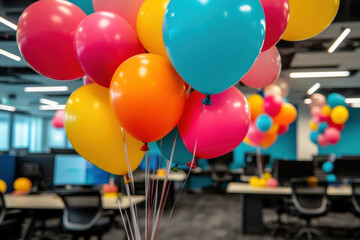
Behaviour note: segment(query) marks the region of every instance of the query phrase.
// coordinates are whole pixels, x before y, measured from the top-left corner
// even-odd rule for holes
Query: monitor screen
[[[257,154],[255,153],[245,153],[245,160],[246,166],[244,170],[245,174],[246,175],[250,176],[255,175],[259,175],[257,163]],[[270,162],[270,155],[266,155],[262,154],[260,155],[263,169],[267,168],[266,167]]]
[[[88,185],[105,184],[109,182],[109,173],[97,167],[80,156],[78,155],[55,155],[54,180],[54,185]]]
[[[274,171],[274,175],[276,179],[280,182],[288,182],[293,178],[304,178],[309,177],[314,175],[314,165],[312,161],[301,161],[279,160],[275,160]]]
[[[9,192],[13,191],[13,183],[15,179],[15,172],[16,162],[16,158],[13,156],[2,155],[1,157],[0,155],[0,179],[6,182],[7,186],[7,192]]]
[[[359,172],[360,166],[360,160],[344,159],[336,159],[336,161],[334,163],[334,168],[333,172],[337,177],[338,178],[360,178],[360,170]]]

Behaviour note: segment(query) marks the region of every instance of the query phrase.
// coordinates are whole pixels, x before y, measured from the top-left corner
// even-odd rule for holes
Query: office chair
[[[15,210],[7,214],[5,202],[2,192],[0,190],[0,235],[1,239],[8,240],[15,240],[20,238],[21,236],[22,218],[23,220],[22,212],[17,210]]]
[[[293,213],[300,218],[305,220],[306,224],[303,228],[296,232],[294,237],[290,239],[300,239],[303,235],[308,239],[313,239],[313,236],[321,237],[322,235],[320,232],[312,228],[311,227],[311,218],[319,217],[326,214],[328,209],[328,202],[326,193],[327,191],[327,181],[319,181],[315,183],[308,182],[306,179],[291,179],[291,186],[292,192],[291,199],[293,206]]]
[[[353,206],[353,213],[358,217],[360,217],[360,180],[353,180],[352,185],[352,195],[351,199]],[[355,239],[360,239],[360,231],[359,229],[355,235]]]
[[[88,240],[91,236],[97,236],[99,240],[101,239],[103,234],[110,229],[113,219],[113,214],[104,215],[105,214],[102,208],[102,204],[101,195],[99,191],[93,190],[69,190],[65,191],[60,191],[56,193],[62,198],[65,205],[65,208],[63,212],[62,223],[64,231],[72,234],[74,239],[79,239],[81,236]]]
[[[225,160],[224,162],[222,158],[216,158],[212,159],[208,159],[210,174],[211,172],[211,177],[214,183],[216,188],[220,191],[221,189],[221,184],[226,183],[227,183],[233,180],[233,177],[230,171],[229,165],[230,163],[226,161]]]

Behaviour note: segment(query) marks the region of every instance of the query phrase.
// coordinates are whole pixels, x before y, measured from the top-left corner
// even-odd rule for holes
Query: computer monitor
[[[315,155],[313,156],[314,172],[314,176],[321,178],[325,178],[327,174],[322,170],[322,165],[326,162],[330,160],[331,156],[332,155]]]
[[[335,174],[337,178],[343,179],[348,178],[360,178],[360,160],[342,159],[336,159],[336,162],[335,160],[334,164],[333,174]]]
[[[257,163],[257,153],[251,153],[247,152],[246,154],[245,152],[245,160],[246,166],[244,170],[245,175],[250,176],[256,175],[259,176],[258,168]],[[265,169],[266,165],[270,163],[270,155],[266,155],[262,154],[260,155],[263,169]]]
[[[292,178],[304,178],[309,177],[314,175],[314,165],[312,161],[300,161],[282,160],[276,159],[274,162],[274,177],[278,180],[281,185],[285,185],[289,183]]]
[[[352,155],[345,155],[341,157],[341,159],[352,160],[360,160],[360,156]]]
[[[13,190],[13,183],[15,179],[16,158],[15,156],[3,155],[1,155],[0,158],[0,179],[6,182],[7,186],[7,192],[12,192]]]
[[[55,155],[54,180],[54,185],[92,185],[105,184],[109,182],[110,174],[107,172],[97,167],[79,155]]]

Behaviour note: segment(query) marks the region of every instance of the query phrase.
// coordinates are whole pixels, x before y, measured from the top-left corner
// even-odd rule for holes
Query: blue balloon
[[[333,171],[334,167],[333,163],[329,161],[328,161],[324,163],[323,162],[322,169],[325,173],[329,173]]]
[[[92,0],[67,0],[70,2],[76,5],[80,8],[88,15],[95,12],[94,8],[93,7]]]
[[[271,117],[266,114],[260,114],[256,119],[255,123],[259,131],[263,132],[267,132],[272,127],[273,121]]]
[[[171,157],[172,152],[175,138],[176,137],[175,149],[174,150],[173,158],[172,162],[179,165],[184,165],[191,161],[193,157],[193,154],[187,149],[182,140],[178,131],[178,127],[175,127],[171,132],[161,139],[156,142],[157,146],[159,147],[160,151],[165,158],[169,160]]]
[[[328,95],[327,99],[328,105],[332,108],[333,108],[340,105],[345,107],[347,106],[345,101],[346,97],[340,94],[336,93],[332,93]]]
[[[320,123],[318,128],[318,132],[322,134],[323,132],[324,134],[324,132],[328,126],[329,125],[325,122],[321,122],[323,123]]]
[[[318,144],[317,140],[319,133],[317,132],[311,132],[310,137],[311,141],[315,144]]]
[[[246,0],[171,0],[164,15],[163,24],[163,38],[168,57],[177,71],[184,80],[197,91],[207,95],[213,95],[224,91],[236,83],[246,74],[253,64],[260,52],[264,41],[265,33],[265,16],[260,1]]]
[[[326,181],[332,183],[336,182],[337,180],[337,179],[336,175],[332,174],[328,174],[326,177]]]

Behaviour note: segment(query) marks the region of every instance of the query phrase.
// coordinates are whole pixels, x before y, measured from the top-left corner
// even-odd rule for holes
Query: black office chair
[[[8,213],[7,214],[5,202],[2,192],[0,190],[0,235],[1,239],[8,240],[15,240],[20,238],[21,237],[23,216],[21,211],[15,210]]]
[[[113,219],[113,211],[106,215],[102,208],[102,204],[101,195],[99,191],[93,190],[67,190],[57,192],[64,202],[65,206],[62,219],[63,229],[67,232],[71,233],[74,239],[77,239],[81,237],[88,239],[92,236],[97,236],[99,240],[101,239],[103,234],[110,229]]]
[[[233,177],[230,170],[229,165],[230,163],[226,161],[222,161],[222,159],[220,158],[216,158],[212,159],[208,159],[210,174],[211,172],[211,177],[215,186],[217,190],[221,191],[221,185],[225,183],[227,183],[233,180]]]
[[[322,216],[326,214],[328,209],[327,190],[327,181],[310,182],[305,179],[292,179],[291,184],[292,192],[291,199],[293,206],[293,213],[300,218],[306,220],[306,225],[294,234],[296,235],[290,239],[300,239],[303,235],[308,239],[313,239],[313,235],[314,236],[322,237],[322,233],[312,228],[311,227],[311,219]]]
[[[353,213],[358,217],[360,217],[360,180],[353,180],[352,185],[352,195],[351,199],[353,206]],[[355,239],[360,239],[360,229],[355,235]]]

